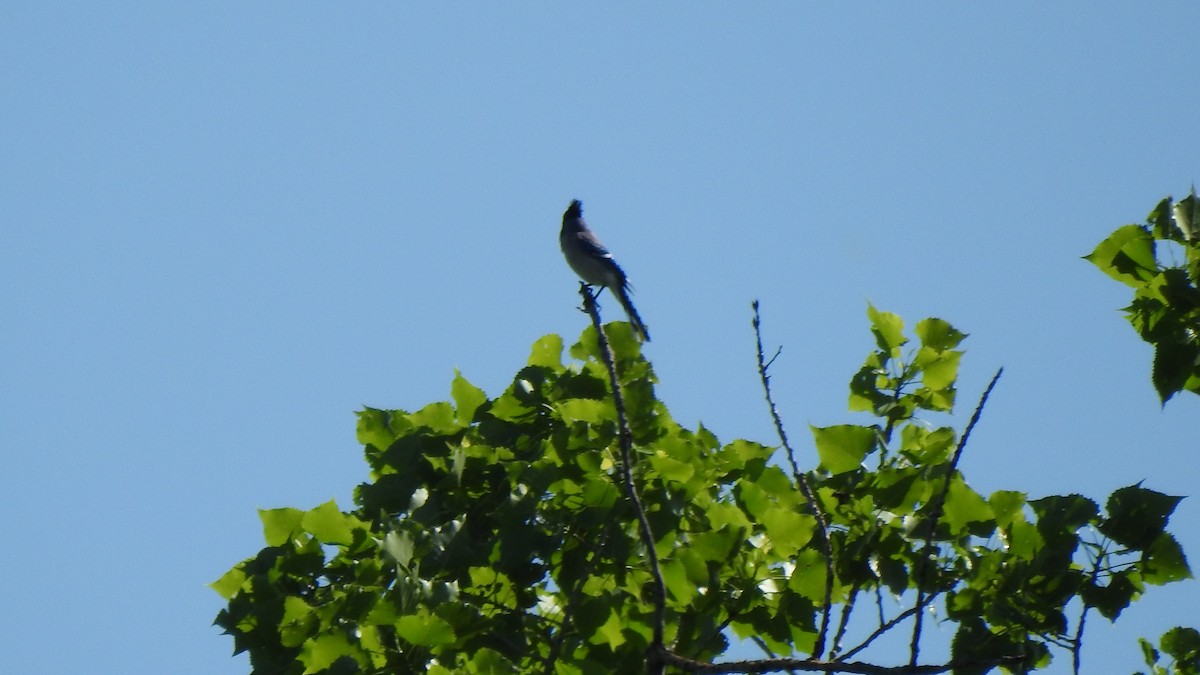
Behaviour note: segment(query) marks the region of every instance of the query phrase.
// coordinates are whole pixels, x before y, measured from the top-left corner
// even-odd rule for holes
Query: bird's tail
[[[636,310],[629,296],[627,288],[613,288],[615,295],[625,311],[634,330],[641,340],[645,342],[649,342],[650,338],[647,327],[641,319]]]

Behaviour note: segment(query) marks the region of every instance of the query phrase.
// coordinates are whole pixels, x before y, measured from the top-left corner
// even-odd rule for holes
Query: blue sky
[[[1092,3],[760,4],[736,8],[710,3],[572,5],[299,3],[12,2],[0,6],[0,218],[0,343],[2,353],[0,509],[5,517],[3,652],[11,672],[245,673],[248,665],[210,623],[223,601],[204,585],[263,546],[256,508],[350,504],[351,488],[368,474],[354,437],[354,411],[363,406],[413,408],[447,397],[454,368],[493,395],[502,391],[542,334],[577,337],[586,321],[556,239],[561,213],[573,197],[633,279],[638,306],[655,336],[647,350],[661,379],[659,394],[683,424],[702,422],[723,439],[774,440],[753,367],[749,301],[762,300],[767,343],[784,345],[773,371],[776,397],[792,431],[862,419],[846,412],[847,382],[872,346],[865,314],[867,300],[908,320],[940,315],[967,333],[958,428],[996,367],[1007,368],[961,464],[976,489],[1103,497],[1134,482],[1175,495],[1200,494],[1200,399],[1185,395],[1161,409],[1149,381],[1150,352],[1119,315],[1128,294],[1080,258],[1120,224],[1139,222],[1164,194],[1183,195],[1197,178],[1197,54],[1190,27],[1200,24],[1200,4],[1179,2],[1098,10]],[[1140,664],[1136,637],[1200,619],[1200,583],[1154,588],[1113,627],[1093,615],[1084,652],[1085,671],[1131,672]],[[1200,504],[1191,496],[1178,508],[1172,527],[1195,563],[1200,552]]]

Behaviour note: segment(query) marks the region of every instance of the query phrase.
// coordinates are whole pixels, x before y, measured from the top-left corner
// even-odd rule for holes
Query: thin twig
[[[772,660],[776,660],[780,658],[767,644],[764,639],[758,636],[751,636],[751,640]],[[790,675],[794,675],[796,669],[787,669],[787,671]]]
[[[957,445],[948,468],[942,488],[931,504],[929,524],[921,554],[918,559],[914,577],[917,588],[917,609],[924,605],[925,593],[923,586],[924,575],[929,559],[933,554],[933,537],[945,503],[956,468],[971,432],[978,421],[988,398],[1003,372],[1003,366],[997,371],[983,393]],[[910,666],[915,666],[919,655],[919,641],[924,611],[918,611],[914,623],[914,629],[910,645]]]
[[[875,593],[876,606],[878,618],[878,623],[882,625],[885,621],[884,620],[885,613],[883,605],[883,598],[882,587],[880,584],[876,584],[874,589]]]
[[[820,658],[824,655],[830,620],[834,574],[834,563],[826,516],[813,491],[805,475],[800,472],[795,456],[794,450],[788,440],[780,414],[774,401],[770,386],[770,379],[767,370],[772,362],[779,356],[780,350],[767,362],[764,357],[759,308],[759,303],[756,299],[752,302],[753,316],[752,324],[755,332],[757,365],[769,410],[781,442],[785,449],[794,477],[817,521],[821,551],[825,560],[826,573],[821,625],[812,654],[814,658]]]
[[[858,595],[861,590],[861,582],[856,582],[847,595],[847,598],[843,604],[839,619],[837,628],[835,632],[829,655],[830,660],[837,660],[840,655],[841,644],[845,636],[847,630],[850,617],[854,609]]]
[[[915,606],[905,610],[887,622],[881,622],[880,626],[870,635],[859,644],[842,655],[835,660],[844,660],[850,658],[864,650],[876,639],[893,628],[895,626],[933,602],[937,594],[925,597],[924,605],[919,606]]]
[[[1074,675],[1079,675],[1081,664],[1082,638],[1084,630],[1086,617],[1090,606],[1085,602],[1083,602],[1075,635],[1071,643],[1072,658]],[[1092,570],[1092,578],[1091,583],[1094,584],[1099,573],[1101,562],[1105,556],[1101,553],[1098,553],[1093,561]]]
[[[608,371],[619,430],[618,437],[621,454],[621,469],[627,495],[634,507],[638,522],[640,535],[647,552],[647,557],[653,582],[653,599],[654,619],[652,640],[647,652],[648,658],[648,674],[661,675],[666,667],[660,655],[666,652],[664,645],[666,586],[661,571],[653,533],[640,498],[633,481],[631,470],[632,433],[629,427],[624,401],[616,371],[615,360],[609,343],[601,325],[598,309],[590,286],[580,283],[580,293],[584,300],[584,309],[590,316],[597,335],[599,353]]]
[[[1079,675],[1081,663],[1082,637],[1088,608],[1085,604],[1081,612],[1075,636],[1072,643],[1073,671],[1075,675]]]
[[[720,663],[709,663],[685,658],[664,649],[662,655],[663,661],[685,672],[718,675],[738,673],[765,673],[786,670],[833,673],[850,673],[866,675],[929,675],[948,672],[958,669],[973,669],[981,672],[988,667],[1003,666],[1013,666],[1023,661],[1024,657],[1004,657],[993,659],[960,661],[937,665],[899,666],[884,666],[861,662],[827,661],[811,659],[779,658]]]

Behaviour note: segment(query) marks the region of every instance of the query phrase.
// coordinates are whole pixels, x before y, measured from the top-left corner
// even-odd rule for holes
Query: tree
[[[1079,494],[1030,499],[1018,490],[978,494],[956,467],[999,371],[963,431],[927,427],[917,416],[952,409],[964,334],[942,319],[922,319],[911,342],[899,316],[869,308],[876,347],[850,381],[850,409],[870,413],[873,423],[812,428],[819,465],[804,472],[774,406],[756,302],[754,315],[759,371],[781,444],[775,447],[744,439],[722,444],[708,429],[679,426],[654,393],[655,376],[627,323],[600,324],[591,291],[580,289],[593,324],[568,351],[575,363],[564,363],[561,337],[544,336],[506,391],[493,399],[456,374],[449,402],[436,402],[416,411],[365,409],[358,416],[358,435],[372,473],[347,512],[331,502],[306,510],[286,508],[260,511],[267,546],[212,584],[229,602],[215,622],[233,636],[236,652],[249,651],[254,673],[608,673],[821,671],[854,673],[1029,672],[1046,666],[1056,654],[1079,661],[1086,617],[1094,612],[1113,621],[1150,586],[1191,577],[1184,555],[1165,527],[1179,499],[1136,485],[1117,490],[1101,505]],[[957,627],[949,655],[922,659],[922,620],[934,607]],[[1161,645],[1181,673],[1197,672],[1185,654],[1190,639],[1183,628]],[[767,657],[742,663],[722,660],[732,637],[757,642]],[[903,658],[872,653],[881,636],[903,631],[910,646]],[[1148,664],[1161,655],[1144,641]]]

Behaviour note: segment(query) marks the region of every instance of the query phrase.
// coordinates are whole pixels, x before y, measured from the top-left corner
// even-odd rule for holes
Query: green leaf
[[[1072,536],[1077,529],[1090,522],[1098,515],[1099,509],[1095,502],[1080,495],[1069,495],[1065,496],[1052,496],[1030,501],[1030,506],[1038,517],[1038,527],[1040,532],[1053,534],[1070,533]]]
[[[352,658],[357,651],[342,632],[324,634],[305,642],[301,650],[299,659],[305,666],[304,675],[318,673],[328,668],[341,658],[346,657]]]
[[[264,538],[269,546],[281,546],[292,538],[294,534],[303,531],[302,522],[305,515],[303,511],[293,508],[278,508],[280,509],[258,510],[259,516],[264,528]]]
[[[952,349],[958,346],[968,335],[959,331],[946,321],[939,318],[931,317],[919,321],[915,326],[914,331],[921,341],[922,345],[939,352]]]
[[[1042,548],[1045,543],[1036,526],[1023,520],[1019,520],[1009,523],[1004,534],[1009,552],[1018,559],[1025,560],[1033,560],[1037,552]]]
[[[698,533],[692,536],[690,548],[706,560],[716,563],[724,562],[736,548],[744,547],[745,541],[745,529],[726,526],[714,531]]]
[[[386,450],[395,440],[395,436],[389,426],[390,415],[387,411],[370,408],[365,408],[357,414],[357,439],[360,444],[373,446],[379,450]]]
[[[695,473],[695,467],[692,463],[680,461],[657,452],[649,457],[649,463],[663,479],[680,483],[686,483]]]
[[[428,405],[416,412],[410,414],[408,418],[415,428],[427,428],[435,433],[444,434],[450,434],[455,432],[460,428],[455,421],[455,412],[449,402],[436,402]]]
[[[1115,231],[1090,254],[1084,257],[1109,276],[1132,287],[1140,287],[1156,275],[1158,266],[1155,257],[1154,239],[1148,229],[1139,225],[1127,225]]]
[[[1096,608],[1103,616],[1111,621],[1115,621],[1123,610],[1137,597],[1141,594],[1142,588],[1131,575],[1131,570],[1123,570],[1112,575],[1104,586],[1092,584],[1085,585],[1081,591],[1082,598],[1087,605]]]
[[[886,381],[886,374],[876,354],[872,354],[850,381],[849,409],[853,412],[877,410],[891,401],[891,397],[885,393],[880,391],[881,381]]]
[[[1174,204],[1172,211],[1172,220],[1179,232],[1180,236],[1184,241],[1193,242],[1200,239],[1200,199],[1198,199],[1193,186],[1188,196]]]
[[[486,394],[466,380],[456,368],[455,375],[451,385],[451,393],[456,406],[456,417],[459,423],[463,425],[469,424],[473,421],[476,410],[487,400]]]
[[[1153,647],[1152,643],[1144,638],[1139,638],[1138,641],[1142,651],[1145,663],[1153,668],[1156,664],[1159,658],[1159,652]]]
[[[873,428],[854,425],[839,425],[827,427],[816,427],[810,425],[821,464],[834,475],[858,469],[867,455],[874,447],[876,440],[876,432]]]
[[[499,675],[503,673],[514,673],[519,672],[510,661],[497,651],[487,648],[483,648],[472,654],[469,664],[469,673],[474,673],[490,675]]]
[[[763,524],[774,551],[782,557],[789,558],[811,541],[817,521],[812,516],[799,514],[783,508],[769,508],[764,511],[760,519]]]
[[[362,624],[375,626],[382,625],[392,625],[400,618],[400,612],[394,603],[384,598],[380,598],[371,609],[367,616],[362,620]]]
[[[1200,341],[1178,341],[1165,339],[1155,343],[1155,350],[1152,368],[1152,381],[1163,405],[1176,393],[1188,387],[1190,379],[1195,377],[1200,370]]]
[[[615,649],[621,646],[625,642],[625,638],[622,633],[622,627],[623,623],[621,619],[613,608],[604,624],[600,626],[593,641],[601,640],[607,643],[610,649]]]
[[[954,384],[956,380],[962,352],[958,351],[948,351],[938,352],[928,347],[922,347],[917,353],[914,361],[922,370],[922,384],[932,390],[942,390]]]
[[[680,604],[687,605],[699,594],[695,584],[690,580],[686,567],[677,559],[669,559],[662,564],[661,571],[665,585],[670,593]]]
[[[410,535],[406,532],[398,530],[393,530],[386,534],[383,541],[383,548],[398,564],[407,569],[413,557],[414,551],[414,543]]]
[[[301,524],[304,530],[310,533],[320,542],[324,544],[332,544],[349,545],[353,541],[352,524],[361,525],[353,516],[342,513],[333,500],[307,511],[303,516]]]
[[[1192,577],[1185,555],[1180,545],[1171,534],[1164,532],[1159,534],[1146,550],[1143,556],[1142,565],[1142,572],[1144,580],[1148,583],[1158,585],[1184,580]]]
[[[756,519],[760,519],[763,513],[768,509],[774,507],[774,503],[766,489],[754,482],[747,480],[741,482],[734,487],[735,492],[744,504],[746,512]]]
[[[579,398],[573,398],[558,402],[553,405],[565,423],[583,422],[589,425],[612,419],[614,411],[610,401]]]
[[[494,401],[488,411],[491,416],[503,422],[518,423],[531,416],[534,410],[530,405],[523,401],[523,397],[528,399],[536,394],[532,383],[525,379],[517,378],[512,387]]]
[[[1006,527],[1019,517],[1023,518],[1023,509],[1027,498],[1025,493],[1014,491],[996,491],[987,499],[999,527]]]
[[[814,546],[800,551],[794,559],[795,566],[787,585],[789,589],[804,597],[814,601],[823,601],[826,576],[825,558]]]
[[[1191,667],[1190,671],[1179,670],[1183,673],[1187,672],[1194,673],[1200,668],[1200,631],[1190,627],[1175,627],[1164,633],[1160,641],[1163,651],[1173,658],[1176,662],[1177,667],[1184,665]]]
[[[281,640],[284,645],[293,647],[302,645],[307,641],[317,621],[313,614],[313,608],[300,597],[289,596],[284,599],[284,610],[283,615],[279,622]]]
[[[943,511],[944,517],[953,534],[961,534],[968,523],[981,522],[986,522],[993,519],[993,512],[984,499],[964,482],[960,476],[956,475],[951,481]]]
[[[413,645],[427,647],[454,643],[456,638],[453,628],[446,620],[423,609],[418,613],[401,617],[395,624],[395,629],[398,636]]]
[[[241,588],[246,578],[246,573],[240,564],[229,570],[217,580],[209,584],[209,588],[211,588],[227,600],[237,593]]]
[[[706,516],[712,528],[718,530],[723,528],[730,527],[737,531],[750,529],[750,522],[745,513],[734,504],[726,502],[715,502],[708,506]]]
[[[563,339],[558,334],[549,334],[539,339],[533,344],[527,365],[545,367],[557,371],[562,370],[562,361]]]
[[[1134,485],[1114,491],[1105,505],[1109,516],[1100,523],[1099,529],[1104,535],[1121,544],[1133,549],[1142,550],[1151,544],[1164,530],[1169,517],[1183,497],[1174,497]]]
[[[898,354],[898,349],[908,342],[903,333],[903,320],[894,313],[880,311],[868,303],[868,316],[872,325],[871,329],[881,350],[894,356]]]

